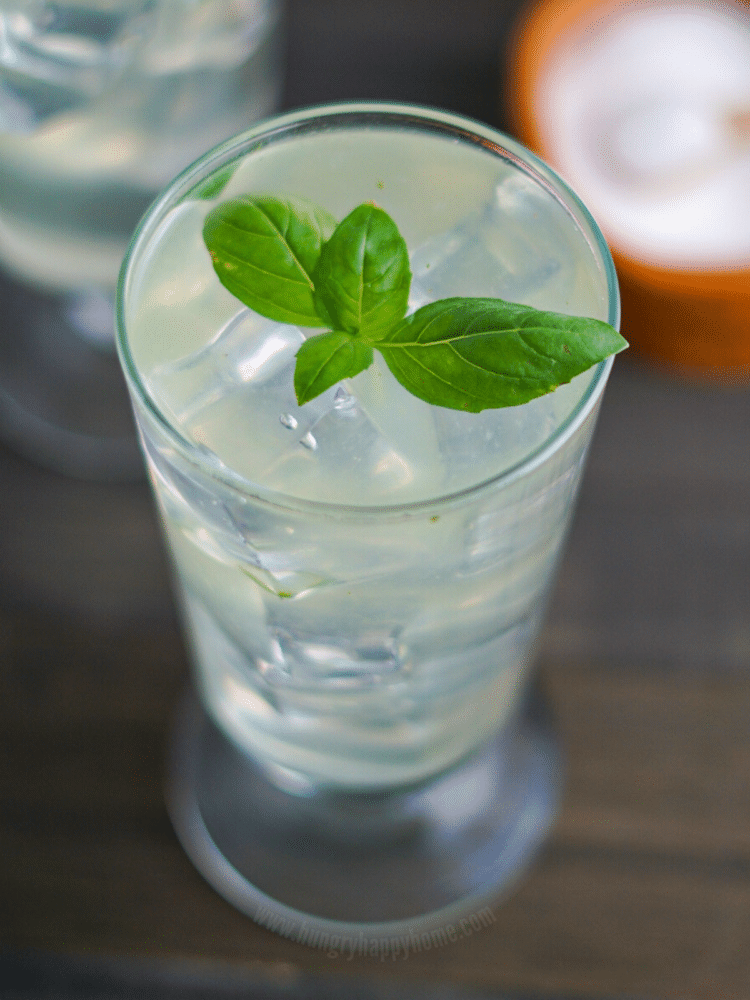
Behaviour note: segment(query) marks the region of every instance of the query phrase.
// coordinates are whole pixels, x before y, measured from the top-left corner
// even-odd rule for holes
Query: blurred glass
[[[129,478],[140,473],[129,405],[114,352],[113,296],[120,264],[135,225],[159,189],[203,151],[275,110],[281,98],[281,0],[72,0],[58,3],[35,0],[0,1],[0,269],[0,303],[3,319],[0,335],[0,433],[16,448],[42,464],[89,479]]]

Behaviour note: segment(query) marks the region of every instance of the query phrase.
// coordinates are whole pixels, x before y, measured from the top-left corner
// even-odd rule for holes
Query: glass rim
[[[250,154],[261,145],[318,130],[322,126],[337,130],[362,126],[399,127],[445,135],[470,142],[512,162],[548,190],[581,232],[606,283],[609,324],[619,330],[620,312],[619,286],[611,253],[597,222],[577,195],[555,171],[515,139],[486,124],[457,113],[423,105],[380,101],[350,101],[310,106],[272,116],[212,148],[181,172],[154,200],[135,229],[121,267],[115,303],[116,346],[128,388],[184,460],[232,490],[278,507],[313,513],[363,515],[419,513],[435,507],[445,507],[514,482],[541,466],[565,444],[598,404],[615,357],[600,362],[575,407],[537,447],[520,460],[497,474],[460,489],[420,500],[366,505],[315,500],[288,494],[242,476],[212,458],[179,430],[148,391],[129,348],[124,306],[141,251],[148,247],[167,211],[178,204],[189,191],[231,161]]]

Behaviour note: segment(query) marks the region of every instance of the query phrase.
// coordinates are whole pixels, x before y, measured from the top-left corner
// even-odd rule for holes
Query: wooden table
[[[188,675],[156,524],[145,484],[108,486],[80,483],[39,470],[5,450],[0,458],[0,995],[28,997],[45,982],[55,996],[103,995],[126,996],[128,982],[150,996],[245,995],[261,981],[265,996],[454,996],[453,990],[528,996],[750,997],[750,392],[688,385],[660,375],[627,356],[618,360],[610,383],[544,642],[540,668],[568,755],[567,791],[559,821],[536,866],[511,897],[493,909],[494,923],[458,942],[402,960],[334,957],[275,936],[237,913],[205,884],[180,849],[167,819],[161,790],[168,715]],[[400,9],[394,2],[346,15],[338,39],[325,41],[329,15],[347,11],[345,2],[299,2],[290,8],[289,106],[335,96],[397,96],[428,101],[424,75],[380,78],[378,61],[353,58],[365,38],[382,42],[385,64],[395,73],[401,50],[382,25]],[[442,103],[492,119],[496,65],[486,38],[507,18],[511,4],[468,3],[442,75],[446,32],[427,22],[428,63]],[[410,46],[427,8],[419,1],[402,16]],[[324,72],[345,40],[340,81]],[[22,963],[28,972],[11,994],[11,975]],[[446,19],[452,4],[437,4]]]

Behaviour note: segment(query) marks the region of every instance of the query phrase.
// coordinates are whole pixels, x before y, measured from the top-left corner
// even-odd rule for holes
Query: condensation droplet
[[[317,449],[317,442],[315,438],[309,430],[300,440],[300,444],[309,450],[313,451]]]
[[[297,428],[298,422],[294,416],[290,414],[282,414],[279,419],[281,424],[285,427],[292,430]]]

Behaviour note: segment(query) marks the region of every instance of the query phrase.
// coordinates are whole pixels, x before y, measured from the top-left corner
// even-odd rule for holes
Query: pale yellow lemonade
[[[201,694],[211,714],[232,739],[277,773],[294,772],[314,781],[351,789],[386,788],[418,781],[453,765],[502,726],[522,693],[610,361],[529,404],[473,414],[427,405],[399,386],[377,353],[373,367],[299,407],[293,389],[294,355],[305,338],[318,332],[271,322],[248,310],[220,284],[202,239],[203,220],[216,203],[248,193],[303,196],[341,219],[357,205],[372,200],[392,216],[409,246],[413,276],[410,310],[445,296],[493,296],[555,311],[610,320],[611,289],[591,238],[544,181],[495,149],[392,125],[381,128],[349,127],[273,141],[220,169],[227,186],[197,184],[152,227],[148,248],[131,264],[123,318],[135,371],[151,404],[136,407],[149,467],[174,562]]]

